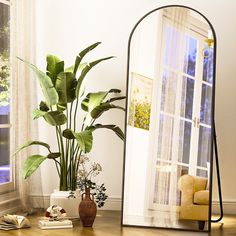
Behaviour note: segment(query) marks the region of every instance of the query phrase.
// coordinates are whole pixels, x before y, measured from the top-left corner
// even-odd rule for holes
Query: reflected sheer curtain
[[[17,56],[34,64],[35,58],[35,28],[34,24],[35,12],[34,0],[14,0],[12,3],[12,19],[11,17],[12,25],[12,71],[11,92],[11,121],[12,125],[11,142],[11,152],[13,153],[24,143],[29,140],[37,140],[38,130],[37,122],[32,120],[32,110],[37,107],[36,102],[37,97],[36,88],[36,81],[28,67],[16,58]],[[37,147],[32,147],[34,148],[24,150],[18,153],[14,159],[15,168],[14,172],[15,176],[15,187],[19,195],[24,211],[28,212],[32,211],[33,203],[30,196],[32,188],[37,188],[38,195],[42,196],[41,181],[41,177],[39,169],[30,179],[24,180],[22,176],[22,169],[27,156],[38,153]]]
[[[163,11],[166,19],[166,23],[164,23],[163,32],[165,35],[164,44],[162,44],[162,50],[164,51],[163,60],[164,66],[161,76],[162,80],[161,111],[159,125],[159,131],[157,157],[157,167],[155,188],[154,201],[157,204],[155,208],[164,211],[173,211],[172,222],[176,219],[176,207],[178,204],[178,181],[180,174],[178,167],[177,162],[182,162],[182,152],[180,143],[183,143],[184,133],[184,126],[180,125],[180,118],[181,109],[185,109],[185,104],[181,104],[181,100],[186,97],[186,84],[184,85],[182,78],[178,72],[183,71],[184,65],[184,53],[187,47],[185,37],[188,19],[189,10],[185,8],[177,7],[167,9],[167,12]]]

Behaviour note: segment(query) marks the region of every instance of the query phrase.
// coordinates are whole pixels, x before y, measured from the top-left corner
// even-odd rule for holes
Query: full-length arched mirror
[[[210,231],[212,174],[214,108],[215,66],[216,42],[214,30],[208,20],[201,14],[193,9],[182,6],[166,6],[152,11],[143,17],[135,26],[130,36],[128,54],[127,94],[126,135],[124,171],[122,225],[142,226],[193,230]]]

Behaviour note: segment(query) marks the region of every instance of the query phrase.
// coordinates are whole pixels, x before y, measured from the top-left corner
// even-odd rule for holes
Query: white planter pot
[[[78,208],[81,201],[81,197],[80,192],[79,190],[75,191],[74,194],[75,198],[69,197],[71,198],[68,198],[70,191],[64,191],[54,190],[54,191],[50,196],[50,205],[57,205],[61,207],[66,211],[67,215],[67,217],[72,218],[79,218]]]

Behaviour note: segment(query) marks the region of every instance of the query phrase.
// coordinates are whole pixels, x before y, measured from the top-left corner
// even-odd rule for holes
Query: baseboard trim
[[[235,215],[236,213],[236,201],[223,201],[223,208],[224,214]],[[219,201],[212,201],[212,213],[215,214],[220,214],[220,205]]]
[[[14,207],[8,208],[4,210],[1,210],[0,212],[0,216],[7,215],[5,214],[10,214],[14,213],[14,214],[20,210],[22,208],[18,206],[16,206]]]
[[[36,208],[46,208],[50,206],[50,195],[45,195],[41,196],[37,195],[30,195],[32,206]],[[121,198],[116,196],[110,196],[106,201],[104,207],[100,209],[105,210],[121,210]],[[236,214],[236,201],[224,201],[223,204],[223,209],[225,214]],[[212,204],[212,213],[215,214],[220,214],[220,206],[219,201],[213,201]]]
[[[108,197],[108,199],[107,199],[103,208],[100,209],[104,210],[119,210],[120,212],[121,208],[121,198],[115,197]]]
[[[45,209],[50,206],[50,195],[31,195],[30,197],[31,203],[34,208],[43,208]],[[110,197],[109,196],[105,203],[104,207],[100,208],[103,210],[121,210],[121,198],[113,196]]]
[[[4,194],[0,196],[0,216],[4,216],[2,215],[13,213],[19,211],[21,207],[20,199],[16,192],[9,192],[11,193]]]
[[[49,207],[50,205],[50,195],[30,195],[30,201],[33,208],[41,208],[45,209]]]

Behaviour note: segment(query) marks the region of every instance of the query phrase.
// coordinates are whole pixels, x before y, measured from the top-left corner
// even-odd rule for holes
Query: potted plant
[[[104,184],[99,185],[94,179],[102,170],[101,164],[97,163],[93,162],[92,164],[91,160],[88,157],[83,155],[80,160],[80,166],[78,174],[78,186],[79,188],[82,193],[82,200],[79,205],[79,212],[80,218],[84,227],[90,227],[92,226],[95,219],[97,210],[97,206],[100,208],[103,207],[108,196],[105,193],[106,189]],[[95,201],[98,205],[96,206]]]
[[[55,128],[55,138],[57,141],[57,151],[52,150],[49,144],[42,141],[30,140],[18,149],[16,153],[23,149],[33,145],[39,145],[44,147],[49,151],[47,155],[34,154],[28,157],[24,163],[23,174],[24,178],[28,178],[40,165],[43,162],[48,159],[54,162],[60,179],[59,186],[59,191],[75,191],[77,187],[77,179],[81,155],[90,152],[93,144],[93,131],[103,128],[112,130],[119,138],[124,139],[124,135],[121,129],[117,126],[113,124],[100,124],[95,121],[105,112],[111,109],[116,109],[125,110],[123,107],[115,105],[114,102],[125,98],[125,96],[114,96],[122,91],[118,89],[112,89],[108,91],[103,91],[88,93],[85,97],[85,90],[84,81],[89,71],[96,65],[103,61],[111,59],[113,57],[106,57],[87,63],[82,62],[84,56],[100,44],[100,41],[88,47],[79,53],[73,65],[65,69],[64,61],[53,55],[48,55],[46,73],[41,71],[34,65],[27,62],[20,58],[18,58],[29,66],[34,72],[40,84],[45,100],[40,102],[39,107],[33,111],[33,119],[43,118],[47,123]],[[78,119],[79,115],[84,117],[80,129],[76,122]],[[79,106],[83,111],[79,113]]]

